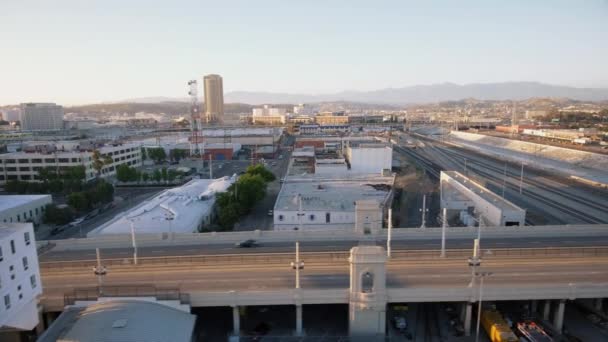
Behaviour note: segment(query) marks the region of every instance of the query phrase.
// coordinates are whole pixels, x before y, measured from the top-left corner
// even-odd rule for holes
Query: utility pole
[[[421,210],[422,216],[422,223],[420,228],[426,228],[426,212],[428,212],[428,209],[426,209],[426,195],[427,194],[423,195],[423,206]]]
[[[298,230],[301,231],[302,231],[302,216],[304,216],[304,214],[302,211],[302,203],[301,194],[298,194],[298,215],[297,213],[298,219]]]
[[[212,161],[212,155],[210,152],[209,159],[209,169],[210,179],[213,179]]]
[[[504,168],[503,180],[502,193],[502,197],[504,200],[505,196],[506,181],[507,175],[507,164],[505,161]]]
[[[102,282],[103,276],[107,275],[107,270],[105,266],[101,265],[100,253],[100,249],[96,247],[96,252],[97,266],[93,267],[94,274],[97,275],[98,283],[98,293],[100,298],[103,294],[102,286]]]
[[[136,265],[138,264],[137,249],[136,241],[135,237],[135,233],[134,224],[132,220],[130,220],[131,235],[132,241],[132,246],[134,250],[133,252],[133,256],[134,264]]]
[[[441,253],[440,257],[444,258],[446,255],[445,246],[446,248],[446,239],[447,219],[447,208],[443,208],[442,219],[442,228],[441,247]]]
[[[519,189],[519,193],[522,194],[523,190],[523,185],[524,169],[524,165],[523,160],[521,166],[520,180]]]
[[[388,211],[388,223],[387,242],[387,256],[390,260],[391,256],[391,249],[392,229],[392,208],[389,208]]]

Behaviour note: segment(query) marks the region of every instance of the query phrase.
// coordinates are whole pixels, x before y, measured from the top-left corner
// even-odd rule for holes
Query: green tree
[[[141,157],[142,161],[146,160],[147,158],[147,151],[146,149],[142,147],[141,150]]]
[[[234,225],[238,220],[240,216],[241,210],[239,203],[235,199],[231,192],[227,192],[223,193],[216,194],[216,201],[218,208],[218,222],[222,229],[223,230],[232,230]]]
[[[155,170],[154,170],[152,178],[158,183],[158,181],[159,183],[162,177],[161,172],[157,169]]]
[[[170,181],[174,181],[177,177],[179,174],[179,172],[175,170],[172,169],[168,171],[167,176],[167,180]]]
[[[142,175],[142,179],[145,183],[146,182],[149,180],[149,174],[147,172],[143,172]]]
[[[139,180],[138,172],[135,168],[131,167],[126,164],[120,164],[116,169],[116,171],[117,179],[122,182],[137,181]]]
[[[238,203],[240,204],[241,212],[244,213],[248,212],[257,202],[263,199],[266,193],[266,189],[267,185],[262,176],[258,175],[244,174],[236,181],[236,187],[238,190],[236,195]]]
[[[161,177],[163,181],[167,181],[168,177],[167,170],[168,169],[163,167],[161,171]]]
[[[169,154],[169,157],[170,159],[176,161],[174,162],[179,162],[179,161],[187,156],[187,154],[186,150],[182,149],[172,149]]]
[[[94,188],[91,192],[96,200],[101,203],[108,203],[114,200],[114,188],[111,184],[107,182],[102,180],[97,183]]]
[[[166,154],[164,149],[162,148],[149,148],[147,152],[149,157],[153,160],[158,164],[165,160],[166,160]]]
[[[257,165],[252,165],[247,168],[246,170],[246,174],[255,175],[259,175],[263,178],[265,182],[270,182],[275,180],[276,178],[274,174],[263,166],[262,164],[255,164]]]
[[[61,225],[66,224],[72,221],[74,217],[73,211],[69,208],[59,208],[53,204],[48,204],[45,208],[43,219],[43,222],[49,224],[57,224]]]
[[[89,200],[84,192],[74,192],[70,194],[69,194],[67,199],[67,203],[73,208],[77,211],[81,212],[86,210],[89,209],[90,205]]]
[[[96,169],[97,176],[99,177],[104,166],[104,162],[99,151],[100,150],[94,150],[92,156],[92,166],[95,171]]]

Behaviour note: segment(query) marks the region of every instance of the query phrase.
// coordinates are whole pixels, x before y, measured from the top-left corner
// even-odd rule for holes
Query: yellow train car
[[[492,342],[518,342],[519,340],[506,322],[498,311],[494,310],[483,310],[481,316],[481,323],[486,331]]]

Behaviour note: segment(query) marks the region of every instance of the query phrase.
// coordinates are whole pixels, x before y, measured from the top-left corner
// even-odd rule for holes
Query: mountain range
[[[565,98],[582,101],[603,101],[608,100],[608,88],[580,88],[547,84],[536,82],[504,82],[500,83],[475,83],[462,85],[451,83],[409,86],[398,88],[389,88],[370,91],[345,91],[327,94],[307,94],[242,91],[234,91],[225,93],[224,97],[225,103],[244,103],[252,105],[286,103],[312,103],[341,101],[367,103],[400,105],[430,103],[446,101],[451,101],[472,98],[480,100],[523,100],[531,98]],[[186,102],[188,98],[152,97],[132,99],[122,102],[151,103],[156,103],[173,101]]]

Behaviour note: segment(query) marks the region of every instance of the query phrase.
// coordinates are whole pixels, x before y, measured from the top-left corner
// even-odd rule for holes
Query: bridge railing
[[[81,288],[77,288],[71,293],[64,295],[64,305],[72,305],[77,301],[95,301],[102,297],[153,297],[159,300],[176,300],[183,304],[189,304],[189,295],[186,293],[182,293],[179,289],[169,288],[157,288],[152,285],[126,285],[124,286],[103,286],[101,297],[99,287]]]
[[[178,267],[182,265],[187,266],[226,267],[256,264],[269,266],[274,265],[289,265],[295,258],[294,253],[261,253],[257,254],[204,255],[152,257],[139,257],[137,266],[133,265],[133,258],[124,258],[102,259],[102,264],[109,268],[134,267],[160,267],[165,266]],[[549,257],[553,258],[576,257],[608,256],[608,247],[548,247],[546,248],[507,248],[482,250],[482,257],[488,259],[535,257]],[[301,258],[307,265],[322,264],[347,264],[349,256],[348,250],[341,252],[317,252],[301,253]],[[423,260],[434,261],[441,260],[438,250],[398,250],[391,253],[391,261]],[[61,271],[62,269],[71,270],[75,268],[92,269],[96,264],[96,260],[40,262],[40,269],[44,272]],[[465,260],[472,255],[470,249],[447,250],[447,259],[460,259]]]

